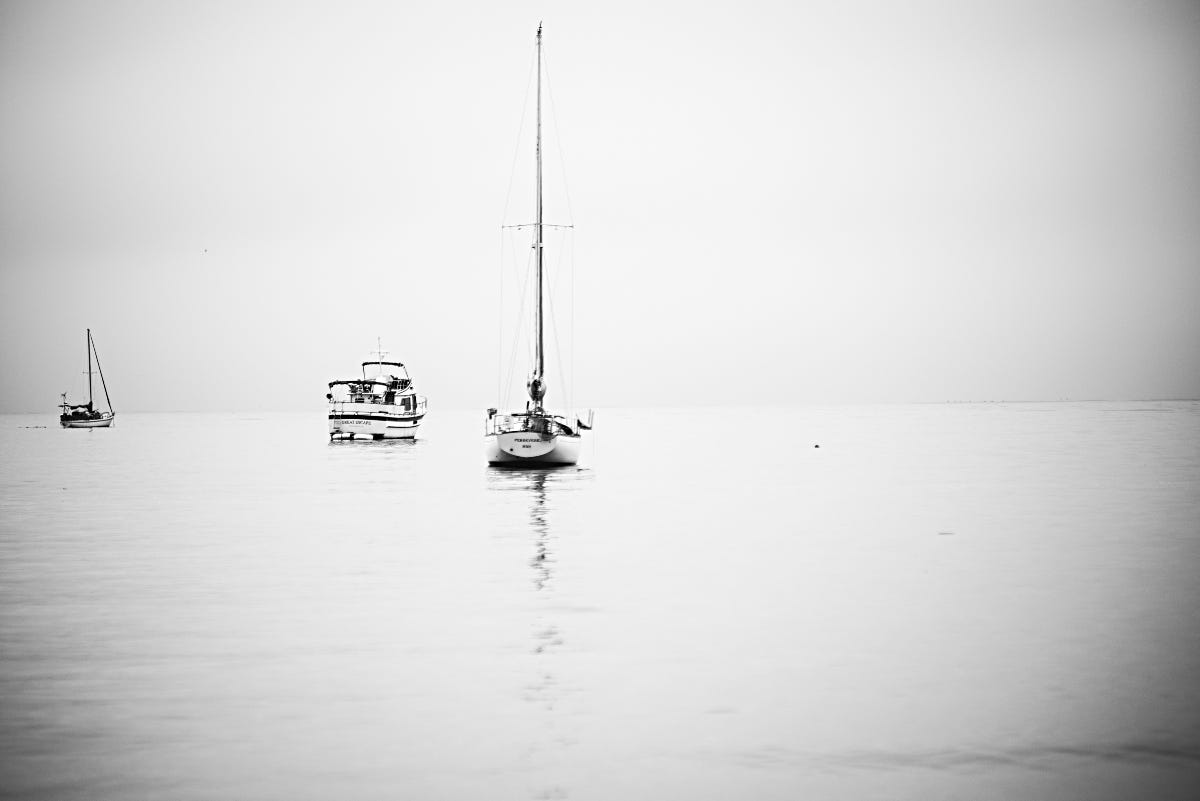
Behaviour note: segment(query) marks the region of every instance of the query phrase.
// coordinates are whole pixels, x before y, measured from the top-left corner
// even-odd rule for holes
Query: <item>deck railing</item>
[[[560,421],[545,417],[518,415],[495,414],[485,419],[485,435],[518,432],[526,432],[549,435],[569,434],[573,433],[569,426]]]
[[[381,395],[367,395],[329,400],[329,406],[343,410],[347,407],[353,408],[359,406],[369,404],[388,407],[388,411],[414,415],[425,414],[427,409],[427,399],[423,396],[416,396],[416,403],[411,407],[406,407],[401,403],[385,404]]]

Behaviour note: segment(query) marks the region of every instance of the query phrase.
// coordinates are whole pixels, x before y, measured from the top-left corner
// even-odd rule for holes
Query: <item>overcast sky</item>
[[[304,409],[322,404],[327,380],[351,376],[377,339],[408,366],[432,407],[483,408],[496,402],[500,224],[531,219],[526,146],[507,215],[505,211],[538,21],[543,19],[554,112],[570,206],[559,174],[547,196],[547,221],[574,222],[576,401],[582,406],[1200,397],[1200,6],[1187,2],[694,3],[4,2],[0,19],[0,411],[52,412],[61,390],[80,387],[85,327],[93,328],[117,411]]]

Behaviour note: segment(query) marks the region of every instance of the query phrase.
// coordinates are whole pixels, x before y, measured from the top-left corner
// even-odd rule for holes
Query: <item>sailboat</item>
[[[577,464],[582,444],[582,431],[592,428],[593,414],[589,411],[587,421],[550,412],[544,404],[547,389],[543,316],[544,276],[544,238],[542,168],[542,28],[540,23],[536,35],[537,66],[536,179],[536,221],[534,225],[535,286],[533,343],[534,347],[533,364],[526,386],[529,397],[524,410],[501,413],[495,408],[489,409],[485,428],[485,453],[489,465],[544,467]]]
[[[61,393],[62,398],[60,420],[61,426],[65,428],[94,428],[109,427],[113,425],[115,418],[98,356],[90,330],[88,328],[86,337],[88,368],[88,400],[86,404],[71,404],[67,402],[66,392]],[[100,376],[108,408],[107,412],[96,410],[93,403],[92,358],[95,354],[96,367]]]

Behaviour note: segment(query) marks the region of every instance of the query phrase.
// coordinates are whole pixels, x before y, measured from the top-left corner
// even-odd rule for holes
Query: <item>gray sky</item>
[[[576,401],[580,405],[1200,397],[1200,10],[1191,2],[694,3],[301,3],[45,2],[0,2],[0,411],[52,411],[61,390],[80,386],[84,327],[92,326],[118,410],[297,409],[322,404],[327,380],[350,375],[378,338],[409,367],[433,407],[482,407],[495,403],[501,226],[538,20],[544,20],[554,110],[572,215],[554,177],[547,199],[547,221],[574,220]],[[523,147],[507,222],[532,216]]]

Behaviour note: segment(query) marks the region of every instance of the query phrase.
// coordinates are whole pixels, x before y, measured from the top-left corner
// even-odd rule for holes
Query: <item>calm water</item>
[[[1097,403],[695,410],[604,410],[581,470],[491,471],[481,462],[481,415],[433,410],[417,443],[327,443],[321,409],[310,415],[120,414],[114,430],[61,431],[51,414],[0,418],[0,797],[38,799],[1069,799],[1190,798],[1200,783],[1200,403]]]

